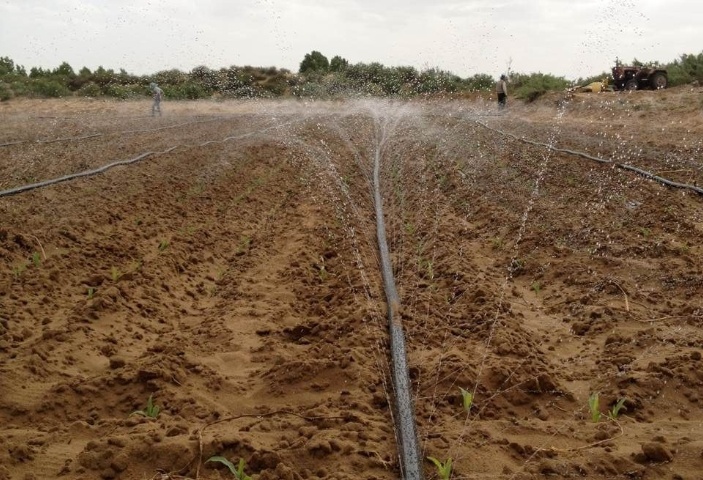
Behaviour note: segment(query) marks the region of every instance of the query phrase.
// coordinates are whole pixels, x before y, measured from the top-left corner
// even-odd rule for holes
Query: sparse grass
[[[427,457],[427,459],[431,461],[436,467],[439,478],[443,480],[447,480],[451,477],[452,467],[452,459],[448,458],[445,462],[441,462],[441,461],[433,457]]]
[[[87,296],[88,300],[89,300],[93,299],[96,291],[97,290],[93,287],[89,287],[87,290]]]
[[[491,245],[494,250],[502,250],[504,245],[503,243],[503,239],[499,237],[493,237],[491,240]]]
[[[246,465],[244,459],[240,457],[237,467],[230,461],[226,458],[222,456],[215,456],[208,458],[205,463],[212,462],[219,463],[226,466],[235,477],[239,480],[251,480],[251,477],[247,475],[244,471]]]
[[[41,254],[40,256],[39,252],[33,252],[31,259],[35,267],[39,267],[41,263]]]
[[[164,239],[165,240],[161,240],[158,246],[158,250],[161,252],[164,252],[170,245],[169,241]]]
[[[132,415],[139,415],[150,418],[156,419],[158,416],[160,411],[160,407],[159,407],[153,403],[153,393],[148,398],[146,407],[142,410],[139,410],[132,412]]]

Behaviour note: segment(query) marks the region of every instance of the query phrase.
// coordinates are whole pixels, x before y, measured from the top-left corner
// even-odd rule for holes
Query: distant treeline
[[[477,74],[467,78],[462,78],[450,72],[434,68],[419,71],[413,67],[387,67],[379,63],[350,63],[337,55],[330,60],[317,50],[305,55],[297,73],[274,67],[233,66],[214,70],[201,65],[188,72],[169,70],[141,76],[133,75],[120,68],[118,72],[100,67],[93,71],[85,67],[76,72],[66,61],[53,70],[33,67],[28,71],[8,57],[0,57],[0,100],[5,101],[15,97],[49,98],[70,96],[107,97],[126,99],[150,96],[149,83],[156,82],[163,90],[168,99],[229,98],[272,98],[288,96],[318,98],[333,98],[355,96],[385,96],[408,97],[437,94],[467,94],[472,92],[493,90],[495,75]],[[509,92],[518,98],[532,100],[549,91],[560,91],[572,85],[581,85],[610,76],[610,72],[605,72],[585,79],[569,80],[549,74],[537,73],[526,74],[510,72]],[[648,62],[668,69],[670,87],[703,80],[703,52],[698,54],[686,54],[667,64]],[[643,64],[635,59],[632,64]]]

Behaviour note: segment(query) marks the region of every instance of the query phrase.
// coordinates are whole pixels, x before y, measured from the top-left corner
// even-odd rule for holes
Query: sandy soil
[[[680,182],[703,185],[701,89],[674,89],[661,92],[555,95],[526,106],[513,101],[505,115],[496,115],[493,103],[480,101],[374,102],[165,102],[163,117],[151,118],[148,103],[80,100],[14,101],[0,105],[0,191],[152,153],[138,162],[100,174],[0,198],[0,479],[201,479],[236,478],[212,456],[245,461],[245,472],[255,479],[395,479],[400,477],[392,415],[385,300],[379,271],[370,178],[375,151],[380,151],[385,215],[406,336],[422,456],[454,461],[453,479],[701,479],[703,470],[703,197],[694,192],[666,187],[627,171],[531,145],[498,134],[474,121],[524,137],[638,166]],[[600,419],[593,419],[588,397],[598,393]],[[143,415],[149,396],[160,409],[155,418]],[[468,412],[462,404],[461,388],[475,395]],[[435,467],[427,460],[425,478],[438,478]],[[615,418],[607,415],[621,398],[624,407]]]

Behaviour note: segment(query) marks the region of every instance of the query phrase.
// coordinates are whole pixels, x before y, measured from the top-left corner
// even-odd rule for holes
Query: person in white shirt
[[[507,96],[508,92],[507,87],[507,78],[505,75],[501,75],[499,80],[496,84],[496,91],[498,99],[498,105],[500,109],[505,108],[507,101]]]
[[[160,117],[161,115],[160,104],[164,94],[163,90],[159,88],[157,84],[152,82],[150,84],[150,88],[152,92],[153,96],[154,102],[152,106],[152,116],[156,116],[155,115],[157,111]]]

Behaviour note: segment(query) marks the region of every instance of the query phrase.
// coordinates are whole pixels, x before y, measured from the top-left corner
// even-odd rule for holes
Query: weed
[[[420,262],[420,267],[425,270],[423,277],[432,280],[434,279],[433,262],[430,260],[425,259],[421,259]]]
[[[472,406],[474,397],[473,393],[470,392],[466,390],[461,387],[459,387],[462,395],[463,405],[464,409],[468,412],[469,412]]]
[[[90,300],[94,298],[95,292],[95,288],[93,287],[89,287],[87,291],[87,296],[88,300]]]
[[[35,267],[39,267],[41,263],[41,257],[39,253],[37,252],[33,252],[31,259]]]
[[[23,263],[14,267],[13,268],[13,275],[17,278],[18,278],[23,274],[27,267],[27,263]]]
[[[427,459],[434,463],[436,467],[438,472],[439,478],[443,480],[447,480],[450,478],[452,469],[452,459],[448,458],[444,463],[437,459],[433,457],[427,457]]]
[[[113,282],[117,282],[122,276],[122,274],[118,268],[113,266],[111,269],[111,277],[113,281]]]
[[[134,220],[136,226],[139,226],[143,224],[143,219],[139,218],[137,218],[136,220],[135,218],[135,222]]]
[[[619,414],[620,410],[625,409],[623,410],[627,410],[624,406],[624,404],[626,400],[626,398],[620,398],[617,402],[608,413],[608,417],[612,420],[616,420]]]
[[[601,418],[601,414],[599,404],[599,393],[594,391],[589,397],[588,401],[591,418],[592,422],[597,423]]]
[[[250,237],[245,235],[241,237],[236,251],[235,254],[236,254],[240,255],[245,253],[249,250],[251,242],[251,238]]]
[[[650,229],[645,227],[641,227],[639,230],[640,234],[644,237],[646,238],[650,236],[651,235],[651,231]]]
[[[132,412],[132,414],[141,415],[145,417],[152,418],[157,418],[160,411],[160,407],[159,407],[153,403],[153,394],[151,394],[148,399],[145,409]]]
[[[208,459],[205,463],[210,462],[215,462],[220,463],[226,466],[235,477],[239,480],[251,480],[251,477],[244,472],[245,462],[243,458],[240,458],[239,462],[237,467],[230,461],[226,458],[221,456],[213,456]]]
[[[531,284],[531,289],[537,294],[539,294],[542,288],[542,285],[540,281],[536,281]]]
[[[493,237],[491,240],[491,244],[493,249],[496,250],[501,250],[503,247],[503,242],[502,238],[497,237]]]
[[[169,246],[170,244],[168,240],[161,240],[158,246],[159,251],[162,252],[166,250]]]

